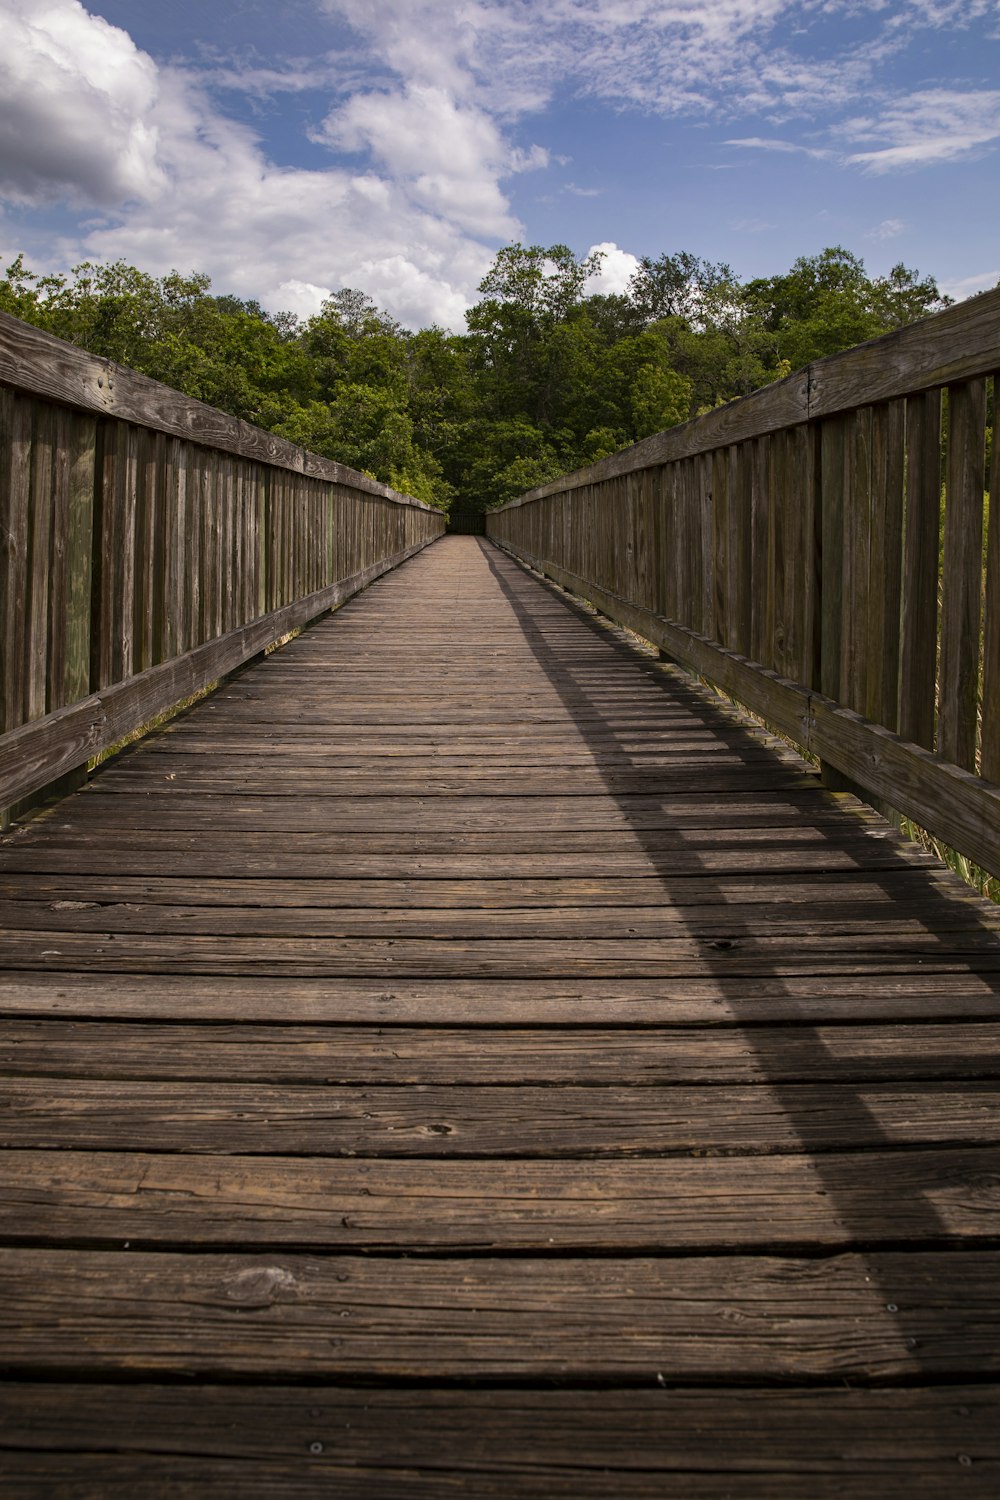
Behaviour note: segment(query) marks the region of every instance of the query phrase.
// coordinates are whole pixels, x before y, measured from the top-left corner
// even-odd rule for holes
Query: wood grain
[[[951,1242],[969,1247],[995,1243],[1000,1223],[1000,1155],[989,1149],[941,1148],[900,1153],[877,1151],[766,1158],[748,1172],[745,1158],[675,1158],[635,1161],[346,1160],[275,1156],[183,1156],[134,1151],[127,1154],[9,1150],[0,1165],[0,1206],[22,1242],[58,1246],[77,1242],[147,1251],[183,1243],[192,1249],[296,1247],[321,1251],[576,1252],[671,1252],[794,1251],[803,1245],[825,1250]],[[894,1183],[891,1205],[886,1200],[886,1180]]]
[[[0,526],[5,544],[0,572],[0,817],[176,705],[401,562],[444,531],[443,515],[338,464],[310,461],[301,451],[128,371],[117,369],[4,314],[0,318],[0,390]],[[331,547],[336,512],[360,508],[367,513],[362,542],[349,556]]]
[[[818,1261],[791,1257],[726,1257],[724,1287],[714,1257],[599,1259],[409,1259],[295,1255],[247,1256],[32,1250],[0,1249],[0,1327],[8,1363],[17,1373],[161,1374],[266,1378],[354,1377],[424,1379],[438,1377],[667,1379],[907,1379],[921,1374],[958,1379],[997,1374],[1000,1323],[996,1254],[971,1249],[957,1257],[933,1252],[846,1254]]]
[[[559,583],[601,608],[608,616],[659,645],[675,660],[723,688],[775,727],[877,797],[978,861],[985,869],[1000,871],[1000,788],[904,740],[856,712],[732,653],[683,627],[661,619],[550,563],[544,570]]]
[[[350,486],[416,508],[429,509],[424,502],[402,494],[341,464],[310,454],[288,442],[113,362],[90,354],[8,314],[0,312],[0,382],[59,405],[154,429],[213,449],[263,461],[268,465]]]
[[[653,643],[664,656],[711,682],[818,758],[828,786],[859,791],[877,806],[900,812],[992,873],[999,874],[996,726],[1000,652],[995,607],[996,527],[984,542],[983,505],[985,463],[987,414],[1000,352],[1000,295],[996,292],[829,359],[760,392],[519,497],[488,516],[487,531],[503,548]],[[658,580],[619,566],[621,557],[657,561]],[[947,473],[943,553],[939,549],[943,471]],[[814,717],[810,695],[818,690],[825,700]]]
[[[470,537],[427,548],[98,773],[85,789],[0,837],[0,1307],[0,1462],[12,1494],[128,1495],[545,1496],[912,1496],[996,1490],[1000,941],[994,912],[851,796],[830,796],[801,758],[612,626]],[[620,483],[624,543],[609,551],[599,527],[573,542],[580,567],[607,566],[609,584],[648,595],[651,561],[642,535],[652,495]],[[185,620],[227,622],[235,605],[200,506],[193,500],[205,589],[166,573]],[[804,524],[768,499],[783,555],[772,598],[804,661],[809,582],[786,552]],[[731,629],[710,548],[671,576],[720,628]],[[344,567],[357,565],[377,519],[354,510],[328,516]],[[275,609],[296,567],[321,577],[284,527],[273,528]],[[680,486],[692,526],[704,513],[708,467],[699,459]],[[807,452],[786,440],[763,466],[802,481]],[[224,548],[239,545],[238,471],[225,460],[216,477],[234,503]],[[157,534],[160,491],[145,475],[136,533]],[[135,618],[147,640],[151,575],[138,568]],[[742,544],[730,528],[724,546],[726,579]]]

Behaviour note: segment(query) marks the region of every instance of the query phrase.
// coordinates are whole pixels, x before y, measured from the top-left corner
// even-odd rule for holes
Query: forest
[[[788,272],[743,282],[728,267],[684,251],[641,259],[623,294],[587,294],[601,256],[577,257],[568,247],[509,245],[499,250],[461,335],[435,327],[410,332],[383,311],[361,290],[341,289],[307,321],[213,290],[208,276],[173,272],[158,278],[124,262],[77,265],[69,275],[37,275],[18,256],[0,279],[0,310],[438,506],[484,509],[773,381],[814,360],[905,325],[947,305],[933,278],[898,264],[886,277],[870,277],[861,259],[839,246],[796,259]]]

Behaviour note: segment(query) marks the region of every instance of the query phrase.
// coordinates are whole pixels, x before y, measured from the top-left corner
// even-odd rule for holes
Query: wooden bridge
[[[2,702],[0,805],[50,799],[0,837],[0,1045],[3,1069],[0,1448],[7,1495],[26,1496],[651,1497],[993,1497],[1000,1484],[1000,934],[996,912],[856,795],[917,816],[987,868],[1000,869],[1000,527],[983,528],[986,420],[1000,358],[1000,299],[985,297],[547,487],[489,518],[494,540],[448,535],[428,509],[4,319],[0,320]],[[193,702],[62,797],[101,752],[191,697]],[[713,680],[798,744],[808,759],[704,686]]]

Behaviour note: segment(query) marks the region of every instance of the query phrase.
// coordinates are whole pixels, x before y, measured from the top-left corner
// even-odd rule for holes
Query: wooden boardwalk
[[[801,761],[486,543],[453,536],[426,551],[101,772],[88,787],[0,841],[3,1108],[0,1467],[14,1496],[660,1497],[995,1496],[1000,1486],[1000,941],[995,913],[851,798],[826,794]]]

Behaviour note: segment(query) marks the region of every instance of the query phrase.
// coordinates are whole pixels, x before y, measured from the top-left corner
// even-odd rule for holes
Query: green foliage
[[[898,328],[947,305],[950,299],[941,296],[933,278],[922,278],[899,263],[886,278],[869,280],[861,260],[841,247],[832,247],[813,257],[800,257],[787,274],[751,283],[745,288],[748,307],[774,337],[777,354],[793,369]]]
[[[741,284],[729,265],[709,263],[686,251],[642,258],[624,293],[588,294],[588,280],[600,268],[600,253],[579,259],[566,245],[527,246],[504,246],[481,284],[463,336],[433,328],[408,332],[357,289],[338,290],[306,323],[229,295],[213,296],[208,276],[173,272],[157,279],[123,262],[79,265],[66,276],[35,276],[19,255],[0,280],[0,309],[436,505],[492,506],[787,374],[795,368],[906,324],[946,304],[933,280],[898,264],[886,277],[869,278],[860,259],[838,246],[798,260],[783,274]]]

